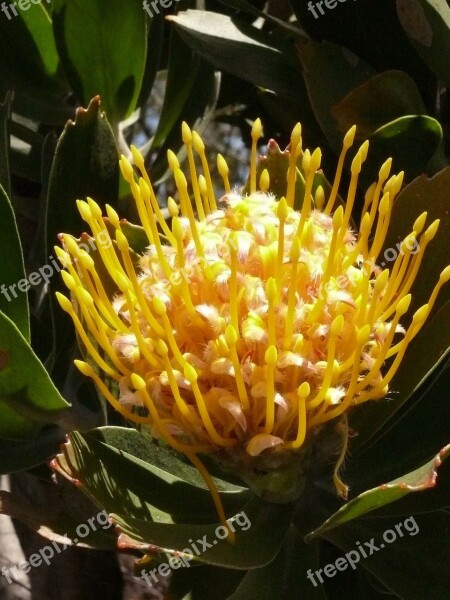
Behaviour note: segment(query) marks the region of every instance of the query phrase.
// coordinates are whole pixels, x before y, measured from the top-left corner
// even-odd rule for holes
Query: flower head
[[[338,190],[346,153],[354,141],[355,127],[346,134],[335,180],[327,196],[314,180],[320,168],[321,152],[302,149],[300,124],[292,132],[284,198],[269,194],[270,176],[265,169],[257,180],[256,144],[262,128],[258,119],[252,130],[253,141],[248,194],[231,190],[226,162],[219,154],[217,166],[227,193],[220,199],[215,195],[201,137],[183,124],[183,140],[187,149],[190,185],[173,152],[168,157],[178,192],[178,204],[169,198],[170,227],[162,214],[139,152],[132,150],[139,177],[126,157],[121,158],[122,173],[130,186],[149,245],[142,256],[135,255],[125,234],[125,225],[111,207],[106,206],[107,220],[94,200],[78,201],[79,213],[88,224],[95,239],[103,238],[97,245],[102,269],[69,235],[62,235],[65,250],[56,250],[66,268],[63,278],[80,310],[76,313],[70,300],[59,294],[60,305],[72,316],[82,341],[95,367],[77,360],[80,370],[92,378],[111,403],[129,420],[152,426],[153,432],[177,450],[186,454],[200,467],[196,454],[239,451],[250,457],[300,450],[323,423],[340,419],[353,406],[385,396],[408,346],[430,313],[439,290],[450,274],[447,267],[427,303],[413,314],[406,329],[401,324],[411,302],[410,292],[428,244],[437,233],[438,220],[426,227],[426,212],[418,217],[411,232],[399,245],[396,259],[384,270],[376,263],[387,234],[392,206],[402,184],[402,173],[390,176],[391,159],[382,164],[378,180],[368,190],[359,228],[354,228],[351,219],[359,174],[368,152],[368,142],[361,145],[351,164],[351,179],[345,204],[339,204]],[[297,164],[303,169],[303,200],[299,209],[293,207],[300,173]],[[117,382],[113,394],[99,372]],[[112,299],[106,290],[112,286],[116,292]]]

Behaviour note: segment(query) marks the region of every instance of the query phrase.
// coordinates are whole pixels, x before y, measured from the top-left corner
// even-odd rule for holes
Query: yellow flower
[[[350,224],[359,173],[368,153],[368,142],[361,145],[352,162],[350,182],[345,205],[335,208],[345,157],[356,135],[354,126],[345,137],[336,177],[327,199],[320,185],[313,194],[313,183],[321,161],[320,148],[311,153],[302,149],[300,124],[292,131],[285,198],[276,198],[269,193],[270,175],[265,169],[257,182],[256,143],[262,133],[259,119],[254,123],[248,196],[230,189],[227,164],[219,154],[217,164],[227,193],[216,199],[201,138],[184,123],[182,133],[188,156],[190,187],[173,152],[167,155],[178,191],[179,206],[169,198],[170,228],[163,217],[139,152],[133,148],[134,163],[140,172],[139,179],[125,156],[120,161],[123,177],[129,183],[149,245],[144,255],[137,258],[130,246],[116,211],[106,205],[107,222],[95,201],[78,201],[79,211],[97,241],[98,255],[112,281],[103,281],[93,259],[68,235],[62,235],[64,247],[55,250],[67,270],[62,274],[78,313],[67,298],[58,293],[61,306],[70,314],[95,368],[86,362],[75,361],[80,370],[95,381],[103,394],[122,415],[137,423],[151,425],[153,433],[190,458],[214,489],[197,453],[245,453],[249,460],[262,454],[294,453],[308,443],[313,431],[329,421],[338,420],[353,406],[385,396],[408,346],[429,315],[441,286],[450,276],[449,267],[443,273],[427,304],[414,313],[406,330],[400,324],[411,302],[410,292],[428,244],[437,233],[438,220],[425,227],[426,212],[418,217],[389,269],[382,270],[376,263],[388,230],[392,205],[402,185],[402,173],[390,176],[391,159],[382,164],[378,181],[368,189],[358,231]],[[299,160],[305,175],[303,204],[299,210],[293,208]],[[102,373],[116,382],[117,398],[105,384]],[[112,282],[117,294],[111,299],[105,290]],[[335,472],[335,483],[343,495],[346,491]],[[224,520],[217,493],[213,497]]]

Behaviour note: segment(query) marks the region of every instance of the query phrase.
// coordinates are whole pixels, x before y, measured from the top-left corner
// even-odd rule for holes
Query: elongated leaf
[[[2,59],[0,63],[0,85],[4,86],[5,82],[19,94],[22,89],[32,88],[55,93],[63,91],[65,87],[62,78],[57,76],[58,56],[55,50],[50,20],[41,6],[29,4],[28,11],[16,10],[17,16],[13,15],[10,3],[1,14],[0,25],[0,55]],[[5,12],[9,14],[9,20]]]
[[[375,72],[370,66],[345,48],[326,42],[320,44],[310,41],[306,43],[299,44],[299,55],[304,69],[303,73],[312,107],[319,123],[330,144],[337,153],[342,148],[342,137],[337,120],[332,116],[332,108],[344,99],[351,91],[373,76]],[[338,72],[340,77],[335,77]]]
[[[14,214],[12,207],[4,190],[0,185],[0,247],[3,255],[9,258],[0,260],[0,310],[12,320],[26,340],[30,341],[30,330],[28,304],[25,281],[25,271],[22,250]]]
[[[125,11],[122,0],[53,0],[52,6],[53,26],[57,48],[67,76],[81,103],[86,105],[93,96],[101,95],[108,118],[115,128],[118,122],[129,116],[136,107],[141,87],[146,59],[146,21],[140,0],[128,0]]]
[[[158,125],[152,144],[153,149],[158,148],[168,136],[179,119],[185,104],[193,88],[195,81],[195,74],[199,67],[199,62],[197,57],[195,57],[186,44],[180,37],[178,33],[173,29],[171,34],[168,66],[164,100]],[[185,76],[187,72],[191,73],[189,77]]]
[[[329,518],[318,528],[306,536],[307,541],[322,535],[328,531],[364,515],[385,505],[393,502],[411,493],[424,491],[435,486],[437,478],[437,469],[450,453],[450,445],[448,445],[432,460],[420,468],[397,479],[362,493],[356,498],[347,503],[336,513]]]
[[[434,111],[437,88],[435,78],[419,56],[411,51],[411,45],[397,17],[395,1],[389,0],[366,0],[329,2],[328,6],[322,7],[324,15],[313,5],[317,18],[313,14],[309,4],[303,0],[289,0],[301,26],[315,42],[328,41],[348,49],[368,63],[379,73],[392,69],[400,70],[412,77],[418,87],[427,106]]]
[[[181,567],[176,570],[171,569],[168,594],[171,600],[228,600],[230,595],[237,587],[245,574],[245,571],[233,569],[222,568],[203,564],[198,566],[194,569],[188,568],[182,568],[184,563],[181,563]]]
[[[203,487],[198,487],[198,479],[195,485],[184,480],[177,473],[177,459],[163,451],[154,453],[143,440],[139,444],[135,438],[117,430],[113,432],[108,428],[102,432],[108,439],[114,436],[115,444],[123,448],[130,445],[137,456],[99,441],[92,436],[73,433],[69,435],[69,442],[63,446],[63,454],[59,454],[53,465],[61,474],[70,480],[79,479],[79,487],[97,503],[110,513],[115,512],[127,518],[150,520],[154,519],[170,524],[176,522],[210,522],[217,516],[209,491]],[[241,507],[248,497],[247,489],[234,488],[221,493],[225,506],[233,511]],[[138,455],[151,458],[152,462],[143,461]],[[162,464],[158,465],[160,455]],[[116,442],[122,437],[121,443]]]
[[[254,84],[274,91],[278,94],[293,97],[300,92],[299,81],[301,76],[295,58],[295,53],[290,44],[286,44],[246,23],[221,14],[204,11],[189,10],[170,17],[182,37],[190,47],[215,66]]]
[[[11,115],[11,109],[13,97],[13,93],[9,91],[6,95],[4,102],[2,103],[0,98],[0,186],[2,186],[9,198],[11,195],[10,177],[9,154],[9,122]]]
[[[450,68],[446,58],[450,51],[450,9],[446,0],[396,0],[397,15],[404,30],[415,49],[441,80],[450,86]]]
[[[389,590],[397,597],[407,600],[421,600],[428,598],[435,600],[443,600],[447,598],[450,587],[450,572],[446,567],[450,550],[450,538],[446,533],[450,526],[450,515],[446,512],[440,511],[429,514],[403,518],[381,518],[359,519],[348,523],[344,526],[326,532],[323,536],[341,549],[343,559],[349,552],[349,558],[353,560],[353,567],[350,560],[346,560],[348,570],[363,567],[378,579]],[[365,552],[367,558],[364,558],[360,548]]]
[[[403,116],[426,114],[426,108],[415,83],[409,76],[401,71],[390,70],[376,75],[355,88],[337,104],[331,110],[333,116],[338,120],[340,131],[345,134],[353,125],[357,124],[357,136],[361,139],[366,139],[382,126]]]
[[[76,204],[76,199],[84,199],[88,196],[92,197],[101,205],[108,203],[117,208],[118,198],[119,170],[117,152],[113,134],[104,113],[100,112],[100,98],[96,97],[90,103],[87,109],[78,108],[75,122],[69,121],[58,143],[50,175],[46,215],[46,257],[54,257],[53,248],[58,242],[57,234],[62,232],[72,234],[78,238],[81,232],[85,231],[86,225],[79,215]],[[52,296],[53,315],[54,323],[53,358],[56,359],[65,353],[67,346],[74,343],[73,324],[56,303]],[[51,293],[62,287],[59,277],[52,277],[50,285]],[[60,368],[63,373],[67,372],[67,365]]]
[[[7,316],[0,311],[0,437],[11,439],[23,439],[31,436],[39,431],[45,424],[57,422],[63,410],[69,406],[61,396],[50,379],[43,366],[19,330]]]
[[[431,117],[421,115],[405,116],[384,125],[375,131],[369,139],[370,147],[369,160],[364,166],[362,174],[368,185],[373,181],[377,180],[379,169],[387,157],[393,157],[394,172],[405,171],[405,182],[409,182],[427,171],[430,161],[437,150],[442,139],[442,128],[438,121]]]
[[[236,590],[227,600],[247,600],[251,598],[258,598],[258,600],[291,600],[293,592],[300,598],[308,598],[308,600],[326,600],[327,596],[322,586],[313,587],[306,577],[309,568],[314,570],[318,567],[315,546],[305,544],[302,537],[295,528],[291,526],[280,551],[275,559],[264,568],[249,570]]]
[[[215,72],[214,68],[206,61],[194,55],[192,59],[191,76],[193,82],[192,87],[185,100],[183,107],[170,131],[162,144],[158,148],[157,155],[153,162],[147,167],[154,182],[163,181],[169,174],[167,162],[167,150],[171,149],[176,153],[180,162],[186,158],[180,134],[183,119],[200,134],[213,117],[219,93],[221,74]]]
[[[35,3],[28,6],[28,9],[20,12],[20,16],[29,32],[36,46],[47,76],[56,76],[59,66],[59,59],[53,35],[51,18],[41,3]]]
[[[0,439],[0,474],[7,474],[19,471],[30,469],[43,463],[57,453],[59,446],[64,440],[65,434],[59,427],[55,426],[46,427],[33,439],[24,441],[6,440]]]
[[[119,538],[119,547],[136,549],[147,553],[155,550],[155,546],[170,555],[186,557],[192,555],[194,560],[217,566],[240,569],[249,569],[258,568],[271,562],[279,550],[287,531],[292,513],[292,505],[274,505],[253,497],[242,509],[240,516],[230,520],[234,525],[236,539],[234,544],[222,539],[223,533],[218,531],[219,523],[207,525],[172,525],[127,518],[115,514],[111,515],[122,533]],[[206,540],[209,547],[199,546],[195,548],[189,540]]]
[[[157,468],[155,472],[159,474],[164,471],[174,477],[173,482],[181,480],[194,486],[206,490],[207,486],[196,468],[182,460],[180,456],[169,448],[165,448],[157,444],[154,440],[132,428],[114,427],[99,427],[89,432],[89,438],[94,438],[116,449],[127,453]],[[215,482],[219,491],[240,494],[247,489],[234,485],[222,479],[215,478]]]

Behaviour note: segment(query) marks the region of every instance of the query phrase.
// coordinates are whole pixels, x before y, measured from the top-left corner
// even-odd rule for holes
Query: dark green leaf
[[[9,157],[9,150],[10,146],[9,139],[9,123],[11,115],[11,107],[13,98],[13,94],[9,91],[6,95],[5,99],[3,103],[0,100],[0,186],[2,186],[9,198],[11,195],[10,174]]]
[[[170,17],[180,34],[190,47],[215,66],[254,84],[271,90],[281,95],[295,97],[300,91],[300,71],[295,58],[295,52],[291,44],[285,43],[246,23],[217,13],[189,10]]]
[[[362,566],[378,579],[399,598],[406,600],[443,600],[448,597],[450,586],[450,571],[445,567],[450,553],[450,538],[447,534],[450,527],[450,515],[446,512],[440,511],[425,515],[410,516],[405,519],[393,518],[375,518],[355,520],[342,527],[327,531],[324,536],[342,550],[342,557],[353,550],[354,570]],[[361,558],[360,548],[357,543],[366,551],[367,558]],[[348,560],[347,567],[350,571],[351,564]]]
[[[336,152],[340,152],[342,145],[342,135],[337,121],[332,114],[332,109],[353,90],[375,74],[374,70],[366,63],[345,48],[326,42],[318,44],[311,41],[306,43],[299,44],[300,57],[304,71],[304,76],[311,104],[318,121],[331,146]],[[338,72],[340,77],[335,77]]]
[[[0,474],[7,474],[32,468],[45,462],[57,453],[59,446],[64,440],[65,434],[58,426],[49,426],[40,431],[36,438],[24,441],[6,440],[0,439]]]
[[[10,201],[2,187],[0,185],[0,245],[2,254],[5,258],[0,261],[0,310],[12,320],[26,340],[30,341],[30,329],[26,280],[22,250],[14,214]]]
[[[31,436],[36,433],[46,424],[57,422],[63,412],[68,406],[55,387],[44,368],[19,330],[7,316],[0,311],[0,437],[11,439],[23,439]]]
[[[72,87],[83,105],[87,104],[92,97],[100,95],[109,120],[115,130],[119,121],[129,116],[136,107],[140,92],[146,60],[146,22],[140,0],[128,0],[125,11],[122,0],[53,0],[52,6],[53,26],[56,43],[62,64]]]
[[[234,544],[219,538],[223,533],[223,525],[220,536],[218,533],[219,524],[187,525],[173,525],[123,517],[115,514],[111,515],[122,533],[119,539],[119,546],[123,548],[129,547],[145,552],[154,551],[156,546],[169,555],[193,555],[193,559],[213,565],[239,569],[249,569],[258,568],[271,562],[278,552],[288,529],[293,506],[271,504],[263,501],[254,496],[242,509],[239,517],[234,523],[236,540]],[[201,540],[205,535],[211,547],[200,553],[190,544],[189,540]],[[239,523],[245,514],[244,524],[240,527]]]
[[[58,455],[55,466],[66,478],[79,480],[81,489],[109,512],[118,513],[128,519],[156,520],[164,523],[183,522],[211,522],[217,515],[209,491],[203,486],[198,488],[198,478],[194,485],[179,476],[189,471],[180,464],[177,457],[159,448],[152,449],[144,440],[137,442],[133,434],[126,434],[127,430],[115,431],[108,428],[98,433],[112,439],[119,449],[97,440],[94,436],[75,433],[69,434],[69,441],[63,448],[63,454]],[[229,507],[232,512],[242,506],[248,496],[247,490],[235,488],[221,494],[225,507]],[[130,445],[134,455],[121,449]],[[144,456],[146,461],[138,456]]]
[[[72,234],[77,238],[87,226],[79,215],[76,203],[77,199],[84,199],[88,196],[92,197],[101,205],[108,203],[117,208],[118,197],[119,169],[117,152],[113,135],[106,117],[100,110],[100,100],[97,96],[90,103],[88,109],[78,108],[75,122],[69,121],[58,143],[50,175],[46,215],[46,257],[53,256],[53,246],[58,243],[57,235],[62,232]],[[56,304],[52,295],[54,326],[54,358],[58,357],[74,339],[72,323]],[[51,282],[52,292],[62,287],[58,277],[52,277]]]
[[[362,176],[370,183],[377,180],[380,167],[388,157],[393,157],[393,167],[396,173],[403,170],[405,174],[405,182],[411,180],[427,171],[430,161],[437,150],[442,139],[442,128],[438,121],[431,117],[418,115],[402,117],[377,129],[369,139],[370,145],[369,158],[364,167]]]
[[[391,70],[376,75],[355,88],[337,104],[333,107],[331,112],[338,122],[340,131],[344,134],[355,124],[357,125],[357,137],[364,140],[385,124],[407,115],[417,115],[426,114],[426,108],[415,83],[408,75],[400,71]]]
[[[396,0],[397,15],[402,26],[411,43],[423,59],[446,85],[450,85],[450,70],[447,58],[450,51],[450,9],[446,0]]]
[[[376,488],[364,492],[346,504],[328,519],[318,528],[306,536],[307,541],[323,535],[328,531],[364,515],[385,505],[396,501],[409,494],[416,492],[422,492],[436,485],[437,469],[450,453],[450,444],[430,461],[418,469],[390,482],[380,485]]]

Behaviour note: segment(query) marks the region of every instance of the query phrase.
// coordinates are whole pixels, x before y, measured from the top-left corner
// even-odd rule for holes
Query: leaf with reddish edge
[[[434,487],[437,480],[437,470],[450,453],[450,444],[444,448],[430,461],[418,469],[390,482],[364,492],[346,504],[330,517],[319,527],[305,536],[307,542],[322,535],[326,532],[386,505],[396,501],[413,492],[421,492]]]
[[[178,557],[187,558],[192,554],[194,563],[198,561],[212,565],[238,569],[250,569],[259,568],[268,564],[273,560],[279,551],[285,538],[292,517],[293,505],[283,505],[266,502],[254,495],[242,508],[242,511],[229,519],[233,525],[235,533],[235,540],[233,544],[220,537],[217,531],[221,527],[220,523],[206,524],[168,524],[129,518],[114,514],[109,515],[120,531],[118,543],[119,549],[133,549],[148,554],[164,553]],[[201,553],[197,553],[191,540],[203,540],[207,540],[211,547],[201,548]],[[244,514],[250,525],[245,530],[239,524],[238,514]]]

